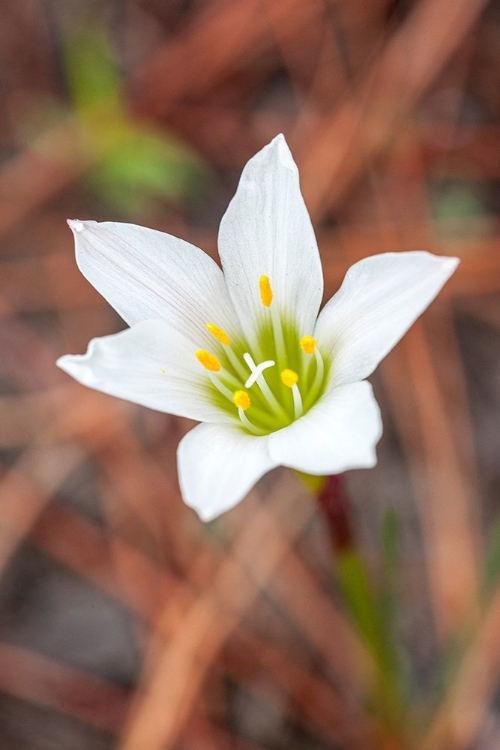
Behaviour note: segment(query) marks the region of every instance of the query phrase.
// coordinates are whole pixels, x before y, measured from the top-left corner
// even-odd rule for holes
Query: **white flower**
[[[249,161],[244,169],[237,192],[220,224],[219,249],[223,270],[203,251],[175,237],[139,226],[109,222],[71,221],[79,269],[131,327],[123,332],[91,341],[85,356],[63,356],[57,364],[84,385],[155,409],[203,422],[185,436],[178,448],[179,480],[185,502],[197,510],[202,520],[210,520],[237,504],[261,476],[280,464],[312,474],[331,474],[376,465],[375,446],[381,436],[381,416],[367,378],[434,298],[455,269],[459,260],[420,252],[387,253],[366,258],[350,268],[341,287],[318,315],[323,291],[323,276],[314,232],[299,187],[298,171],[284,138],[281,134]]]

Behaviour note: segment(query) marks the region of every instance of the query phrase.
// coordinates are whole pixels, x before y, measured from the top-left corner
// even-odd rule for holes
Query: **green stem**
[[[313,477],[299,473],[300,477],[315,494],[329,530],[334,552],[334,575],[342,594],[345,607],[354,625],[373,658],[375,672],[370,694],[372,709],[386,728],[394,736],[398,737],[403,748],[407,743],[409,720],[407,706],[407,690],[401,656],[397,641],[396,624],[397,608],[394,576],[398,566],[395,524],[393,517],[384,532],[383,547],[383,576],[377,590],[373,585],[363,556],[357,547],[345,484],[341,476]]]

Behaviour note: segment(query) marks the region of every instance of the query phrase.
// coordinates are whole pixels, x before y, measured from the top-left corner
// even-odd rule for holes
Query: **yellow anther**
[[[225,331],[216,325],[212,323],[207,323],[206,326],[207,330],[221,343],[225,346],[229,346],[231,342],[230,338]]]
[[[281,372],[281,379],[284,385],[290,388],[297,384],[299,378],[298,374],[294,371],[290,369],[286,369]]]
[[[300,346],[303,352],[310,355],[315,353],[317,343],[313,336],[303,336],[300,340]]]
[[[262,304],[266,307],[270,307],[273,299],[273,293],[270,282],[269,277],[262,274],[259,279],[259,286],[260,296]]]
[[[251,401],[249,396],[247,392],[242,390],[236,390],[233,395],[233,401],[235,405],[245,411],[251,406]]]
[[[221,365],[219,361],[216,356],[205,350],[200,349],[195,352],[195,355],[202,366],[207,370],[213,372],[217,372],[221,370]]]

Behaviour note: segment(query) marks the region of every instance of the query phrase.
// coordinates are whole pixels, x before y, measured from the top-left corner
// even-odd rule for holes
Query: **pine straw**
[[[0,652],[1,693],[71,718],[110,737],[111,746],[131,750],[291,747],[403,748],[401,741],[370,712],[366,699],[371,663],[329,580],[328,542],[313,500],[287,472],[275,472],[213,530],[202,527],[180,500],[175,471],[175,450],[188,422],[150,413],[77,386],[53,367],[56,357],[67,351],[81,351],[91,337],[117,330],[117,319],[77,272],[64,222],[67,212],[95,214],[95,202],[81,187],[91,162],[80,153],[74,119],[63,116],[54,128],[26,147],[5,126],[4,141],[13,151],[0,170],[0,234],[3,243],[0,344],[2,357],[0,518],[0,566],[5,590],[16,583],[16,562],[32,547],[122,608],[133,624],[141,666],[125,687],[109,676],[79,668],[64,647],[45,654],[35,645],[17,643],[15,629],[4,628]],[[333,293],[350,263],[369,253],[415,247],[462,256],[460,270],[433,307],[382,365],[377,383],[389,429],[377,483],[365,489],[369,532],[360,510],[357,528],[376,579],[380,560],[375,528],[387,503],[381,488],[394,470],[406,472],[397,508],[403,519],[403,603],[406,609],[405,645],[420,670],[447,650],[465,617],[471,634],[455,677],[414,746],[428,750],[464,750],[481,734],[498,685],[500,650],[498,593],[486,606],[479,601],[478,585],[485,544],[480,512],[490,513],[478,466],[481,462],[468,383],[470,364],[461,348],[457,311],[497,334],[499,306],[488,303],[500,290],[499,244],[483,218],[436,225],[429,184],[455,172],[466,180],[499,180],[494,158],[498,126],[462,122],[458,115],[465,90],[472,89],[479,98],[489,82],[480,58],[482,41],[496,30],[481,0],[419,0],[402,19],[385,3],[330,4],[323,0],[209,0],[180,16],[152,1],[124,3],[120,34],[141,47],[141,62],[129,70],[130,110],[181,136],[216,170],[240,169],[248,157],[281,129],[285,132],[301,168],[303,191],[317,229],[325,270],[326,295]],[[23,50],[10,38],[4,63],[19,74],[3,82],[11,110],[42,62],[37,83],[64,96],[56,62],[57,34],[44,15],[43,3],[21,3],[10,9],[5,26],[23,40]],[[182,208],[170,206],[168,219],[154,214],[154,226],[186,237],[214,253],[215,231],[186,226]],[[424,98],[444,88],[455,92],[457,106],[424,121],[418,111]],[[78,496],[97,495],[101,521],[67,499],[77,476]],[[141,42],[142,24],[152,24],[162,33],[148,55]],[[263,706],[270,706],[272,717],[258,734]],[[418,691],[423,707],[431,696],[424,682]],[[496,103],[483,93],[482,105],[494,114]],[[1,747],[18,747],[6,734]],[[255,107],[260,91],[265,105]]]

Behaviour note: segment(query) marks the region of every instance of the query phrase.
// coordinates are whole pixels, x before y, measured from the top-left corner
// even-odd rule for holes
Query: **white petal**
[[[340,473],[349,469],[373,467],[376,463],[375,447],[382,433],[382,426],[380,412],[369,383],[364,381],[359,383],[334,388],[323,397],[320,402],[301,418],[285,428],[269,435],[269,448],[271,455],[278,463],[310,474],[323,475]]]
[[[231,416],[210,403],[207,392],[208,377],[197,361],[195,355],[196,346],[163,321],[146,321],[117,334],[91,340],[86,355],[64,356],[57,361],[58,366],[84,385],[111,395],[161,411],[201,421],[231,421]]]
[[[194,246],[165,233],[131,224],[87,221],[68,221],[75,237],[77,263],[83,274],[108,301],[130,326],[146,319],[166,320],[179,331],[189,336],[199,331],[199,345],[211,340],[204,324],[211,322],[231,332],[235,322],[235,316],[221,269],[209,256]]]
[[[249,331],[263,313],[259,292],[259,276],[264,275],[269,277],[274,294],[273,304],[298,323],[300,335],[311,334],[323,294],[323,276],[316,240],[309,216],[300,191],[298,170],[283,135],[279,135],[248,162],[243,171],[237,191],[222,220],[219,235],[219,252],[232,300],[245,329]]]
[[[459,261],[455,258],[436,256],[426,252],[402,252],[377,255],[366,258],[352,266],[348,271],[340,289],[325,306],[318,319],[314,335],[317,339],[323,353],[333,360],[332,385],[338,385],[361,380],[369,376],[380,362],[403,336],[416,319],[428,306],[457,267]]]
[[[233,507],[240,502],[256,482],[266,473],[277,465],[269,454],[267,437],[256,437],[246,434],[239,428],[226,425],[202,424],[190,431],[180,442],[178,450],[178,460],[179,480],[184,501],[197,512],[203,521],[209,521]]]

